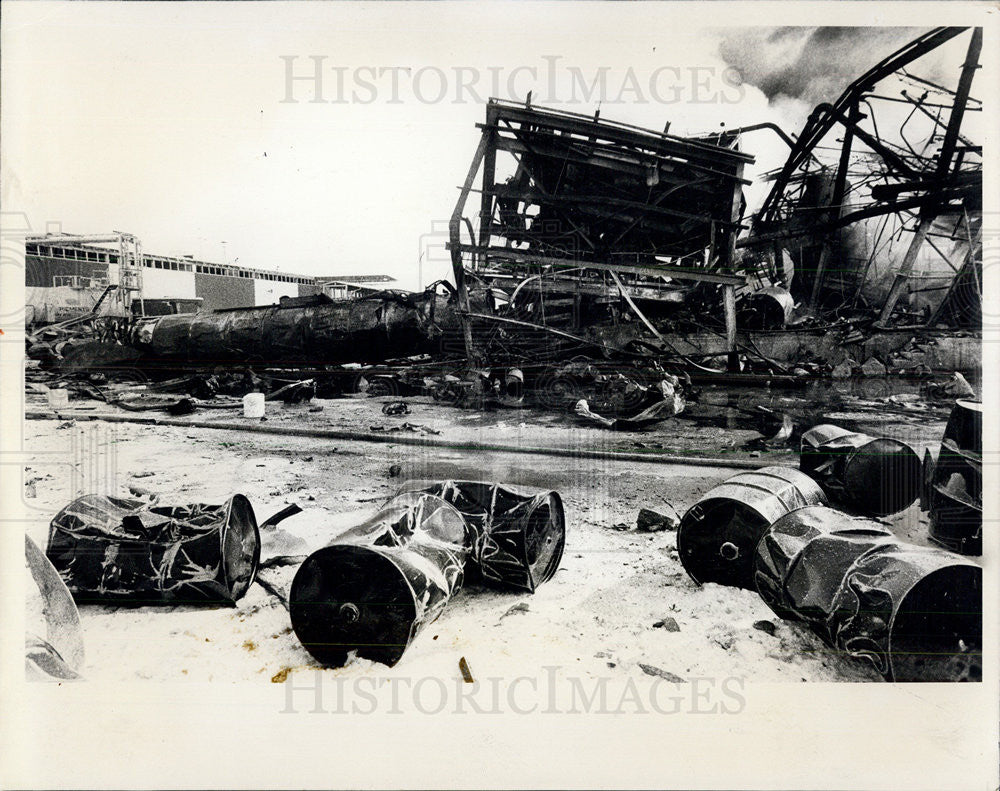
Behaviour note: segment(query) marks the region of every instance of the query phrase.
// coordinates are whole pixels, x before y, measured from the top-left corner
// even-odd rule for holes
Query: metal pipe
[[[442,440],[431,437],[416,437],[394,434],[358,432],[330,429],[300,428],[267,424],[231,421],[188,420],[158,417],[143,417],[135,414],[119,415],[115,414],[99,415],[80,411],[62,410],[55,412],[32,411],[25,412],[25,419],[96,421],[202,428],[274,435],[367,442],[385,444],[438,448],[461,451],[473,455],[492,452],[539,455],[563,458],[626,462],[642,462],[719,468],[756,470],[770,466],[769,461],[744,458],[718,458],[651,451],[646,453],[554,448],[500,443],[482,443]]]

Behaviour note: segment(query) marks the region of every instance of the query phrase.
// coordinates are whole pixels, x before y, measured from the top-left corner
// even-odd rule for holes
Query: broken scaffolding
[[[970,94],[982,47],[982,28],[936,28],[916,38],[853,82],[836,102],[820,104],[812,112],[782,169],[771,175],[773,186],[753,220],[753,234],[738,244],[747,249],[747,269],[762,282],[793,281],[792,292],[811,309],[822,312],[867,308],[878,315],[877,326],[884,327],[890,323],[933,327],[942,322],[951,326],[978,327],[981,315],[982,251],[981,247],[982,147],[962,132],[969,113],[981,111],[981,103]],[[926,56],[947,46],[958,47],[965,41],[965,57],[953,88],[938,84],[921,74],[931,70]]]
[[[720,287],[728,351],[736,350],[735,291],[745,278],[734,270],[736,243],[743,211],[744,168],[754,157],[740,151],[736,134],[724,134],[696,140],[648,130],[572,113],[532,108],[529,101],[525,106],[490,100],[477,148],[450,221],[450,248],[460,304],[466,355],[476,357],[472,323],[499,318],[474,311],[470,299],[470,280],[500,296],[506,319],[558,331],[580,330],[594,314],[621,300],[656,339],[662,336],[639,306],[682,301],[691,283]],[[464,226],[469,241],[461,239]]]

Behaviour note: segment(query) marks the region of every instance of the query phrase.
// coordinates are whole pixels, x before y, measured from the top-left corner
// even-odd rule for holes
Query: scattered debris
[[[764,620],[758,620],[753,623],[753,628],[757,630],[765,633],[772,637],[775,636],[777,627],[772,621]]]
[[[672,683],[686,683],[685,679],[667,671],[661,669],[655,666],[649,665],[642,663],[637,663],[643,672],[651,676],[662,678]]]
[[[471,670],[465,657],[464,656],[459,659],[459,667],[464,683],[474,683],[474,679],[472,675]]]
[[[642,508],[639,512],[636,524],[636,529],[641,532],[645,532],[650,533],[655,532],[676,530],[679,525],[679,519],[674,515],[666,515],[658,513],[650,509]]]
[[[524,613],[529,611],[529,606],[527,602],[520,602],[512,606],[500,616],[500,620],[514,614]]]
[[[388,416],[394,416],[408,414],[410,413],[410,408],[406,401],[394,401],[383,404],[381,411],[384,414]]]
[[[662,628],[669,632],[680,632],[680,627],[674,618],[668,616],[654,623],[652,628]]]

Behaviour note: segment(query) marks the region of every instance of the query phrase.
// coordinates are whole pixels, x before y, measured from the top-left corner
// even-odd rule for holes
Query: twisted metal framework
[[[874,261],[886,256],[886,248],[910,233],[911,237],[880,309],[878,325],[885,326],[909,286],[917,258],[925,244],[948,263],[955,274],[945,296],[925,321],[929,327],[941,321],[977,326],[981,315],[981,255],[982,148],[961,133],[965,114],[982,109],[970,92],[982,49],[982,28],[936,28],[916,38],[853,82],[834,104],[822,103],[813,110],[780,171],[771,175],[775,183],[753,219],[752,234],[737,244],[760,256],[771,254],[773,279],[781,279],[778,270],[784,253],[794,260],[799,296],[812,308],[855,307]],[[912,72],[917,60],[963,34],[968,36],[967,53],[954,89],[945,88]],[[853,262],[844,247],[844,235],[852,226],[880,217],[867,255]],[[958,243],[954,251],[945,251],[935,237]],[[894,128],[885,122],[893,113],[904,117]]]
[[[743,209],[743,170],[754,158],[738,150],[738,135],[725,133],[708,140],[684,138],[586,116],[531,107],[526,105],[490,100],[478,145],[451,219],[449,244],[461,307],[471,313],[466,278],[472,276],[537,301],[533,324],[578,327],[580,313],[589,303],[621,299],[650,328],[634,299],[673,302],[681,300],[683,281],[721,285],[730,349],[735,342],[735,287],[745,282],[732,268]],[[479,190],[480,199],[474,203],[479,233],[465,213],[472,194]],[[467,319],[464,330],[467,353],[472,356],[472,331]],[[471,243],[461,241],[463,225],[467,227]],[[505,166],[513,172],[505,180],[498,176]],[[481,169],[481,189],[473,189]]]

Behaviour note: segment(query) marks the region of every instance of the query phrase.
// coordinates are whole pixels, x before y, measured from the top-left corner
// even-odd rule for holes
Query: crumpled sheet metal
[[[678,390],[678,381],[676,377],[670,377],[659,382],[655,390],[662,398],[629,415],[622,415],[612,418],[603,416],[593,411],[587,399],[581,399],[574,405],[574,413],[582,420],[608,428],[628,431],[645,429],[681,413],[685,407],[684,399]],[[655,388],[647,388],[648,392],[653,392]]]
[[[800,469],[818,481],[830,498],[860,513],[873,516],[884,516],[904,510],[918,498],[922,484],[921,459],[909,445],[897,440],[883,437],[877,438],[824,423],[804,432],[801,439]]]
[[[473,481],[435,481],[413,480],[404,484],[401,491],[419,491],[439,496],[456,507],[465,518],[472,532],[473,540],[470,558],[471,574],[498,586],[531,592],[554,575],[562,558],[566,531],[564,508],[560,496],[554,491],[529,492],[496,483]]]
[[[754,580],[760,596],[781,617],[805,622],[829,646],[848,655],[869,660],[888,681],[948,681],[981,679],[982,611],[982,569],[975,564],[939,549],[920,547],[899,541],[884,524],[821,506],[809,506],[794,511],[775,522],[759,542],[754,560]]]
[[[327,546],[311,554],[296,571],[289,594],[289,610],[294,632],[305,648],[323,665],[337,667],[344,665],[353,651],[360,657],[392,666],[397,663],[419,632],[436,619],[462,585],[471,543],[467,521],[452,505],[433,495],[411,492],[395,497],[373,516],[345,532]]]
[[[677,546],[681,563],[692,579],[701,584],[711,582],[753,589],[753,554],[758,541],[771,524],[792,510],[808,505],[825,504],[826,498],[822,490],[811,478],[792,468],[773,466],[737,474],[704,494],[683,516],[677,535]]]
[[[924,461],[924,477],[927,487],[921,504],[924,509],[929,511],[929,536],[933,541],[953,551],[969,555],[982,555],[982,403],[958,399],[949,418],[937,458]]]
[[[222,505],[151,506],[149,502],[88,494],[64,507],[51,522],[46,555],[62,577],[77,603],[156,604],[192,603],[232,605],[246,593],[256,575],[260,551],[260,536],[254,512],[246,497],[237,493]]]
[[[57,571],[41,550],[29,537],[25,536],[25,564],[31,579],[26,588],[27,611],[25,637],[25,655],[26,675],[29,680],[54,680],[59,681],[79,679],[85,656],[83,639],[78,610],[68,589]]]

